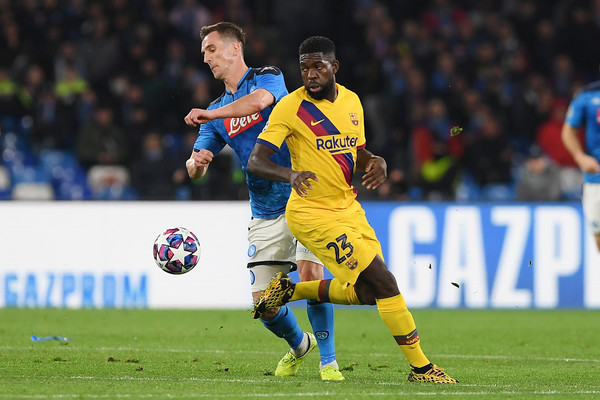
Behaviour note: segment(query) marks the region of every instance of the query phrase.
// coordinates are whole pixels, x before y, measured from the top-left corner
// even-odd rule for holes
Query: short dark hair
[[[216,31],[222,36],[230,38],[241,43],[243,48],[245,45],[245,34],[242,28],[235,24],[230,22],[219,22],[212,25],[203,26],[201,29],[200,38],[202,40],[209,34]]]
[[[311,36],[302,42],[299,47],[299,55],[311,53],[317,53],[321,52],[324,54],[331,54],[335,59],[335,45],[333,41],[326,37],[322,36]]]

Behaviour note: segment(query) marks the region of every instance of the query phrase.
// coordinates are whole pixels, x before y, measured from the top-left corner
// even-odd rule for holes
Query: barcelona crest
[[[358,261],[354,258],[351,258],[345,263],[347,267],[351,270],[355,269],[358,265]]]
[[[350,118],[353,124],[357,126],[358,126],[359,123],[357,114],[355,113],[350,113]]]

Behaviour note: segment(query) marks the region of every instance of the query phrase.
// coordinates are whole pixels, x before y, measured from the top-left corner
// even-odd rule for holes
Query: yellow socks
[[[293,301],[305,299],[308,300],[319,300],[318,295],[319,285],[321,281],[317,280],[311,281],[296,282],[294,292],[289,301]]]
[[[420,341],[414,320],[406,305],[402,295],[399,294],[390,298],[376,299],[378,310],[382,319],[394,337],[411,366],[419,368],[431,364],[420,347]],[[353,284],[344,288],[337,279],[299,282],[295,284],[295,289],[290,301],[305,299],[346,305],[353,304],[358,305],[362,304],[357,297]]]
[[[382,319],[392,334],[411,365],[415,367],[422,367],[430,363],[420,347],[420,341],[414,320],[406,305],[402,295],[400,294],[389,298],[376,299],[378,310]]]
[[[362,304],[359,300],[352,284],[345,288],[344,289],[339,280],[334,278],[333,279],[299,282],[295,284],[295,289],[290,301],[305,299],[316,300],[320,302],[328,302],[336,304],[342,304],[347,305],[351,304],[358,305]]]

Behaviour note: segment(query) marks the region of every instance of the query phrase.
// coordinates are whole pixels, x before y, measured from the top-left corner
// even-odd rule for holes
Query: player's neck
[[[333,94],[331,102],[334,103],[337,98],[339,93],[337,84],[335,83],[334,82],[334,87]]]
[[[248,68],[244,61],[242,61],[233,66],[231,72],[224,80],[225,88],[232,93],[236,93],[238,85],[240,81],[247,72]]]
[[[336,83],[334,83],[334,86],[330,93],[324,98],[332,103],[334,103],[338,96],[338,88]]]

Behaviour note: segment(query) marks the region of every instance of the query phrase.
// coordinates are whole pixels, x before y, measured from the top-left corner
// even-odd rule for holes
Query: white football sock
[[[310,342],[310,338],[306,332],[304,332],[304,336],[301,343],[300,344],[297,348],[291,350],[294,355],[294,356],[299,357],[303,356],[305,354],[309,347]]]
[[[333,361],[328,363],[324,365],[320,363],[320,369],[322,369],[327,366],[329,366],[334,367],[334,368],[339,370],[339,366],[338,365],[337,360],[333,360]]]

